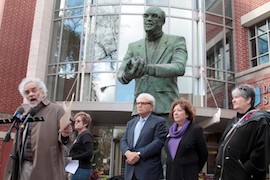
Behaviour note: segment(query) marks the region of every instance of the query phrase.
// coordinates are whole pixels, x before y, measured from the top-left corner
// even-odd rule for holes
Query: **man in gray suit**
[[[162,28],[165,22],[165,12],[161,9],[157,7],[149,7],[143,16],[144,20],[144,27],[146,34],[146,38],[129,44],[127,52],[120,67],[117,75],[119,81],[123,84],[128,84],[131,80],[135,79],[135,92],[134,97],[136,98],[139,94],[144,92],[152,94],[157,101],[155,111],[156,114],[161,115],[169,114],[171,104],[179,95],[179,91],[177,85],[177,76],[181,76],[184,75],[187,58],[187,54],[186,45],[184,37],[169,35],[163,33]],[[137,114],[135,105],[134,103],[133,115]]]
[[[163,179],[163,172],[161,160],[161,149],[163,148],[167,133],[167,123],[165,119],[159,116],[153,115],[152,113],[155,107],[155,98],[151,95],[147,93],[142,93],[137,97],[136,102],[137,109],[139,116],[136,117],[128,121],[126,128],[126,132],[121,140],[121,152],[125,155],[126,159],[125,172],[125,180],[156,180]]]

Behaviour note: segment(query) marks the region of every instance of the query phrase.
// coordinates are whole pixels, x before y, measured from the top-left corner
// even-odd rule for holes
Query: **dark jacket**
[[[161,159],[161,149],[163,148],[165,140],[167,133],[167,123],[165,119],[161,117],[151,114],[145,123],[142,129],[136,144],[133,148],[133,141],[134,131],[136,124],[140,117],[136,117],[128,122],[126,128],[126,132],[121,141],[121,150],[123,154],[128,150],[137,152],[141,153],[139,161],[135,165],[130,165],[126,162],[125,169],[125,180],[131,180],[134,173],[139,180],[157,180],[163,178],[163,173]]]
[[[168,147],[168,143],[170,136],[166,139],[164,148],[167,154],[166,165],[166,180],[198,180],[198,174],[202,169],[206,161],[207,161],[208,153],[205,136],[204,136],[202,128],[196,124],[190,123],[179,144],[174,160],[172,158],[169,152]]]
[[[253,179],[258,180],[266,180],[267,162],[267,158],[269,143],[269,124],[270,114],[265,111],[257,111],[247,119],[242,122],[244,123],[238,126],[225,138],[226,135],[233,126],[237,121],[236,117],[231,120],[225,130],[221,139],[221,144],[216,159],[216,165],[214,179],[217,180],[221,179],[224,180],[249,180]]]

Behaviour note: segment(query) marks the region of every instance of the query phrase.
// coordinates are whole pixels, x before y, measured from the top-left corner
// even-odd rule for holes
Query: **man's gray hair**
[[[25,85],[31,82],[35,83],[36,84],[40,87],[40,89],[43,93],[45,99],[47,96],[47,88],[42,80],[36,77],[27,77],[23,79],[18,87],[19,91],[23,98],[24,96],[25,98],[25,93],[24,91]]]
[[[142,98],[143,97],[147,99],[153,106],[155,109],[155,99],[151,94],[147,93],[142,93],[138,95],[136,99],[136,102],[138,98]]]

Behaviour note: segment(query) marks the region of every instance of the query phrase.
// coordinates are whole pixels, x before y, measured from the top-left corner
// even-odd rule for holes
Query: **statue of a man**
[[[162,28],[165,23],[165,12],[161,9],[157,7],[149,7],[143,15],[144,23],[144,27],[146,34],[145,38],[129,44],[128,49],[117,74],[119,81],[123,84],[128,84],[133,79],[135,79],[134,103],[137,96],[141,93],[150,93],[155,97],[156,101],[155,113],[161,115],[165,115],[169,113],[171,104],[179,95],[179,92],[177,84],[177,76],[183,76],[185,72],[185,68],[187,59],[187,54],[185,38],[177,36],[169,35],[163,33]],[[132,115],[136,115],[137,113],[135,104]]]

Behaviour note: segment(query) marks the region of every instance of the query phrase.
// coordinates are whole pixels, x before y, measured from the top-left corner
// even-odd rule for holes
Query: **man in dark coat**
[[[126,132],[121,141],[121,150],[127,159],[125,167],[125,180],[158,180],[163,178],[163,172],[161,160],[161,150],[164,144],[167,133],[167,123],[165,119],[161,117],[152,114],[155,106],[155,100],[153,96],[147,93],[141,93],[137,98],[136,103],[138,110],[139,116],[136,117],[128,121],[126,128]],[[141,131],[137,132],[137,130],[139,125],[143,125]]]

